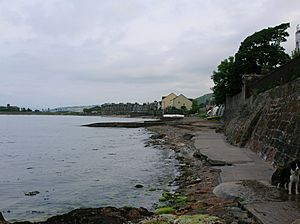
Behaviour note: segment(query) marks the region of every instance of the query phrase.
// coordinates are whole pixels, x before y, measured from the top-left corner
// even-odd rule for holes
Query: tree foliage
[[[265,74],[284,64],[290,59],[289,55],[285,53],[281,43],[287,41],[286,37],[290,34],[285,30],[291,25],[288,23],[284,23],[274,27],[270,27],[254,33],[246,38],[241,44],[238,51],[233,58],[232,56],[224,60],[218,65],[217,70],[213,72],[212,78],[215,84],[213,88],[216,104],[224,103],[226,99],[226,95],[232,96],[241,91],[242,85],[242,75],[247,74]]]
[[[289,55],[284,52],[284,49],[281,45],[281,43],[286,41],[289,35],[286,29],[290,27],[290,23],[284,23],[274,27],[270,27],[254,33],[246,38],[241,44],[238,51],[235,56],[236,66],[237,72],[244,74],[258,74],[267,73],[284,64],[290,59]]]
[[[292,57],[293,59],[299,56],[300,55],[300,51],[297,49],[296,49],[292,51]]]
[[[189,111],[187,109],[185,106],[182,106],[181,109],[177,109],[176,107],[172,107],[170,106],[166,108],[165,111],[166,114],[180,114],[187,115]]]
[[[192,107],[190,111],[188,112],[191,114],[198,113],[200,108],[200,106],[197,100],[193,100],[192,103]]]
[[[218,65],[217,70],[213,72],[212,78],[215,84],[213,88],[214,96],[217,104],[224,103],[226,99],[226,95],[233,95],[239,92],[241,88],[242,84],[242,80],[240,75],[239,75],[234,71],[235,67],[235,61],[233,56],[228,57],[230,58],[224,60]]]

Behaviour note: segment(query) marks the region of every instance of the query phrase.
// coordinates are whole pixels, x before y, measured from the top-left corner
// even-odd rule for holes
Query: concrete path
[[[215,131],[210,129],[196,133],[195,140],[195,146],[202,154],[206,155],[209,159],[222,161],[232,164],[232,166],[215,167],[221,170],[220,177],[222,183],[214,189],[215,194],[221,197],[234,198],[238,197],[243,199],[243,207],[249,211],[260,222],[264,224],[289,224],[298,219],[300,219],[300,201],[300,197],[294,195],[289,197],[288,197],[287,193],[277,189],[270,185],[271,176],[274,171],[271,165],[263,160],[256,154],[248,149],[236,147],[228,144],[225,140],[223,134],[215,133]]]
[[[223,138],[223,134],[215,133],[214,134],[214,130],[210,130],[206,133],[201,132],[201,134],[196,136],[195,140],[195,144],[196,148],[200,149],[201,153],[208,156],[211,159],[224,161],[237,164],[242,163],[248,162],[252,162],[252,160],[242,151],[238,148],[230,145],[231,144],[226,143],[224,139]]]

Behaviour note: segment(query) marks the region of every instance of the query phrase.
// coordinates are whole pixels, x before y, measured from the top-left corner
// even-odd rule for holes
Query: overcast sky
[[[291,22],[290,37],[284,46],[289,54],[295,47],[295,26],[300,23],[299,0],[212,0],[208,1],[200,0],[0,0],[0,105],[9,104],[34,108],[51,108],[59,106],[102,104],[108,102],[148,102],[161,99],[161,96],[173,92],[177,94],[181,93],[191,98],[197,97],[209,92],[213,84],[210,78],[220,61],[236,53],[241,42],[249,35],[261,29],[287,22]]]

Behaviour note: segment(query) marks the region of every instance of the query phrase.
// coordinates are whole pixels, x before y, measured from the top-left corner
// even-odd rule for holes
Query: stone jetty
[[[149,121],[131,122],[108,122],[94,123],[83,125],[81,126],[92,127],[110,127],[127,128],[137,128],[154,126],[158,126],[165,125],[166,123],[166,122],[158,120],[154,120],[156,121]]]

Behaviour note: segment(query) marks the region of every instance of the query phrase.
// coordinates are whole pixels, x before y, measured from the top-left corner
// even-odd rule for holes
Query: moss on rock
[[[186,215],[180,216],[176,221],[177,224],[221,224],[226,223],[219,218],[215,216],[213,216],[200,214],[198,215],[190,215],[192,216]]]
[[[166,205],[176,207],[184,206],[185,205],[187,201],[187,197],[185,196],[183,196],[177,193],[173,194],[167,191],[165,191],[164,193],[163,191],[161,198],[160,196],[159,202],[163,202],[165,206]]]
[[[168,206],[163,206],[165,207],[160,207],[156,209],[155,209],[154,213],[157,214],[169,214],[175,211],[176,210],[172,207]]]
[[[143,220],[142,224],[174,224],[172,223],[181,224],[225,224],[225,221],[215,216],[212,216],[204,214],[200,214],[196,215],[183,215],[178,217],[174,215],[162,215],[154,218],[150,220],[144,221]]]

